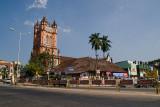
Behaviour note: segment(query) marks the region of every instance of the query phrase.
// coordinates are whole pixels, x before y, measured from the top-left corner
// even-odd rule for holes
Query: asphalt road
[[[69,89],[63,88],[54,88],[36,87],[12,86],[0,84],[0,107],[47,107],[45,106],[52,107],[127,107],[141,107],[158,107],[160,104],[160,95],[146,94],[142,92],[136,93],[136,92],[124,91],[117,93],[116,92],[112,90],[96,89],[91,89],[83,88],[85,89],[80,88],[72,89],[74,88]]]

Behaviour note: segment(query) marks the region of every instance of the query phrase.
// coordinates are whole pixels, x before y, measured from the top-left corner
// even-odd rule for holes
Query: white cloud
[[[71,31],[71,29],[69,28],[64,28],[61,26],[59,26],[58,29],[59,30],[65,33],[70,33]]]
[[[71,29],[63,29],[63,32],[70,33],[71,31]]]
[[[28,20],[24,22],[24,25],[34,26],[34,23],[30,21],[28,21]]]
[[[32,4],[27,7],[27,11],[28,9],[37,8],[46,8],[48,0],[34,0],[33,4]]]

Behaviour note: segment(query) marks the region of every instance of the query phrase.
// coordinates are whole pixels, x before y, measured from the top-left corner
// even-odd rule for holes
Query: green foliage
[[[90,34],[92,35],[88,38],[90,38],[89,43],[91,43],[92,47],[93,50],[93,47],[95,51],[99,50],[101,45],[100,36],[99,38],[100,33],[96,33],[94,34]]]
[[[101,44],[101,49],[103,52],[103,57],[106,57],[104,56],[105,52],[109,51],[111,46],[110,44],[111,42],[112,41],[108,40],[108,36],[103,35],[102,39],[101,37],[100,39],[102,43]]]
[[[156,67],[156,70],[157,68],[160,72],[160,59],[156,59],[158,60],[149,61],[148,64]],[[157,64],[159,65],[154,65]]]
[[[44,52],[40,54],[39,55],[34,57],[29,60],[29,64],[25,66],[27,67],[25,67],[26,69],[26,75],[29,76],[34,76],[36,73],[37,70],[39,75],[40,75],[45,72],[46,72],[46,70],[49,64],[50,61],[51,63],[51,57],[53,56],[49,55],[49,53]]]
[[[108,36],[103,35],[103,37],[101,38],[99,37],[100,33],[94,33],[93,35],[92,33],[90,37],[89,35],[89,44],[90,42],[92,46],[92,50],[93,48],[96,52],[96,56],[97,54],[97,49],[98,51],[101,47],[102,52],[103,50],[103,55],[104,57],[104,53],[110,50],[111,44],[110,46],[111,41],[109,39],[108,41]]]

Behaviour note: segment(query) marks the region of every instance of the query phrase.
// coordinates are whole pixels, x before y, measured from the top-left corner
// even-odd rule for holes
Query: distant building
[[[119,66],[126,71],[127,71],[128,75],[129,78],[134,77],[138,77],[137,72],[137,67],[136,63],[135,63],[131,61],[127,60],[128,61],[123,61],[115,63],[115,64]]]
[[[106,61],[113,62],[112,56],[111,58],[108,52],[106,59]]]
[[[1,80],[3,75],[5,75],[5,77],[7,77],[8,71],[7,67],[8,69],[10,67],[10,63],[8,61],[0,60],[0,78]],[[3,72],[4,69],[7,69],[5,71],[7,72]]]
[[[145,73],[143,73],[147,70],[152,70],[153,72],[153,67],[148,65],[146,65],[148,64],[141,61],[138,61],[137,68],[137,73],[139,77],[143,77]]]
[[[153,70],[153,67],[146,65],[148,64],[141,61],[137,61],[139,62],[137,64],[136,61],[123,61],[115,63],[116,64],[126,71],[128,72],[128,77],[131,77],[129,78],[134,77],[143,77],[145,73],[144,72],[149,69]]]
[[[17,65],[17,61],[12,61],[13,65]],[[21,65],[20,61],[19,63],[18,61],[18,65]]]
[[[53,23],[50,27],[50,25],[47,20],[47,19],[46,15],[39,24],[38,20],[37,22],[34,26],[34,36],[33,47],[33,51],[31,53],[31,58],[40,54],[40,53],[47,52],[51,55],[54,55],[54,59],[53,61],[54,65],[56,65],[60,64],[60,53],[59,49],[57,53],[57,25],[55,21]]]

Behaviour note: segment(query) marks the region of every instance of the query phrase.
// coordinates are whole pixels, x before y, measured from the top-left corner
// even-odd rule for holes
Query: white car
[[[10,84],[11,83],[11,79],[7,78],[5,78],[4,80],[3,78],[3,83],[7,83]]]

